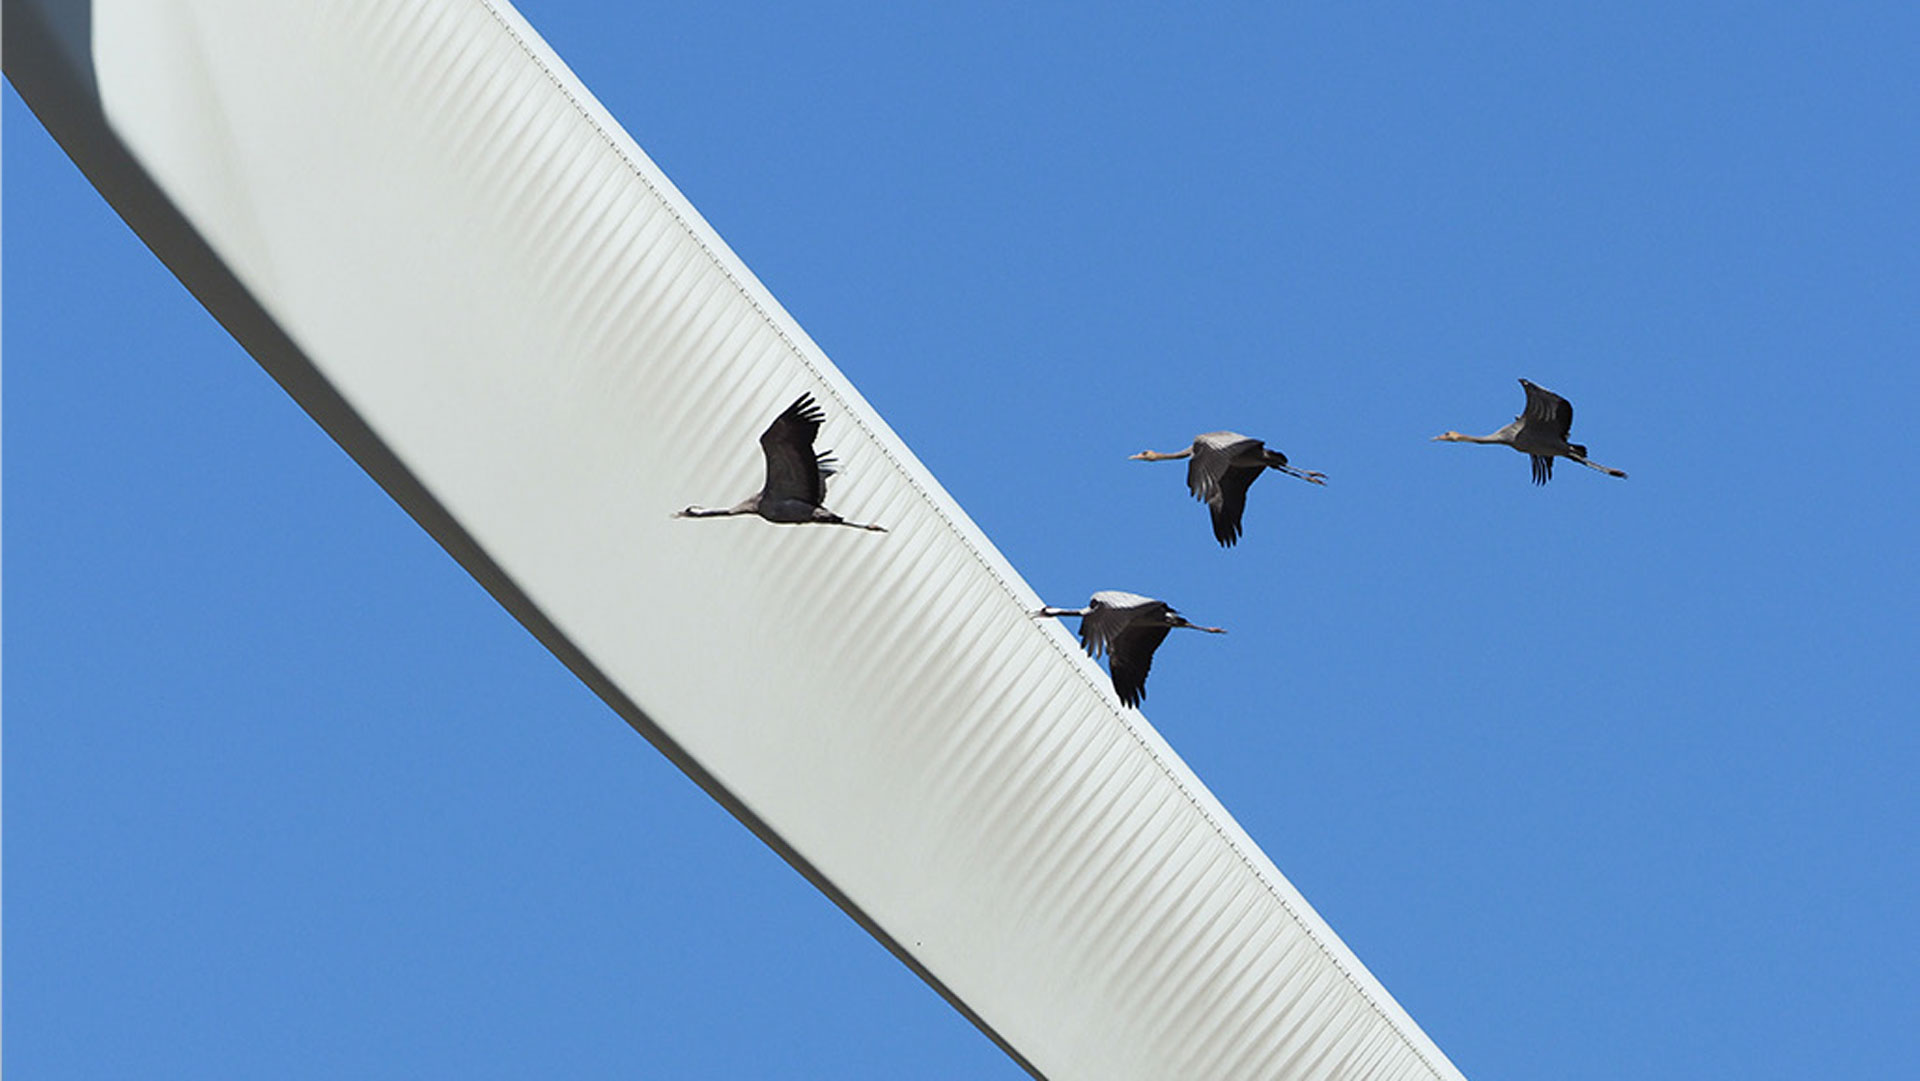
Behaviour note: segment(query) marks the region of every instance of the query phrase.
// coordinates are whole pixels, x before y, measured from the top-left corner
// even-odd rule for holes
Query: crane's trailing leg
[[[859,523],[847,520],[835,515],[831,515],[827,517],[815,517],[814,521],[823,524],[839,525],[862,530],[885,533],[889,530],[881,525],[869,523]]]
[[[1569,459],[1589,468],[1597,470],[1611,476],[1624,479],[1629,475],[1625,472],[1616,468],[1606,466],[1589,460],[1583,456],[1577,456],[1568,455]]]
[[[1317,485],[1326,485],[1326,474],[1318,471],[1305,471],[1286,465],[1275,465],[1269,461],[1268,466],[1282,472]]]

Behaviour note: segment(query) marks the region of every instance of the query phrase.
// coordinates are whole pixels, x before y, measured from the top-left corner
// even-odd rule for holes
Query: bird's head
[[[1163,459],[1169,456],[1152,450],[1145,450],[1129,456],[1129,460],[1157,461]]]
[[[1452,430],[1448,430],[1434,437],[1431,441],[1463,441],[1465,438],[1463,434],[1457,431]]]

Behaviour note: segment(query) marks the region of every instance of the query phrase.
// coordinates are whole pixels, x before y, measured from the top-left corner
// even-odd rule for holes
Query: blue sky
[[[1167,643],[1146,712],[1351,946],[1470,1077],[1898,1077],[1914,1070],[1914,853],[1920,512],[1910,465],[1920,329],[1920,15],[1909,5],[1310,6],[1181,12],[1000,4],[951,14],[872,4],[640,6],[531,0],[520,8],[1053,604],[1112,587],[1158,595],[1232,635]],[[295,407],[108,211],[9,89],[4,110],[5,1063],[23,1077],[1020,1077],[996,1049],[570,678]],[[1255,486],[1240,547],[1217,549],[1177,467],[1124,460],[1222,426],[1258,435],[1332,480],[1321,490],[1276,475]],[[1523,375],[1573,399],[1576,437],[1629,481],[1567,467],[1542,490],[1510,450],[1428,443],[1442,429],[1490,432],[1519,410]]]

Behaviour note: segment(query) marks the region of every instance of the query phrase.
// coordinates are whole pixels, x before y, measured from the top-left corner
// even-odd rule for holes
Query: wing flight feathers
[[[767,475],[762,498],[775,501],[802,500],[818,506],[824,501],[826,477],[832,474],[836,463],[826,452],[815,453],[813,443],[826,416],[810,393],[804,393],[773,421],[759,439],[766,461]]]

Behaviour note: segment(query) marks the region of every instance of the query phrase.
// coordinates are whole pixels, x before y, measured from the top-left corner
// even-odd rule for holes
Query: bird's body
[[[1188,459],[1188,487],[1195,498],[1209,505],[1215,537],[1223,547],[1232,547],[1243,533],[1242,523],[1247,493],[1254,481],[1267,469],[1277,470],[1318,485],[1325,485],[1325,474],[1293,468],[1285,455],[1268,447],[1260,440],[1226,430],[1198,435],[1187,450],[1164,453],[1147,450],[1132,456],[1130,460],[1160,461]]]
[[[1081,620],[1079,639],[1092,657],[1108,656],[1113,687],[1124,705],[1135,706],[1144,698],[1144,688],[1153,654],[1173,627],[1184,627],[1211,633],[1226,633],[1222,628],[1193,625],[1163,601],[1123,591],[1101,591],[1092,595],[1088,607],[1081,609],[1043,608],[1032,614],[1036,617],[1078,616]]]
[[[1435,441],[1467,442],[1485,444],[1503,444],[1530,456],[1534,484],[1545,484],[1551,478],[1553,458],[1563,457],[1615,477],[1625,478],[1627,474],[1623,471],[1587,460],[1587,447],[1568,441],[1573,415],[1572,406],[1566,399],[1523,378],[1519,380],[1526,392],[1526,404],[1522,413],[1506,426],[1488,436],[1473,436],[1450,430],[1434,437]]]
[[[730,508],[687,507],[674,516],[694,518],[718,517],[753,514],[778,524],[830,524],[884,532],[884,526],[848,522],[823,506],[827,478],[837,470],[830,452],[812,449],[825,415],[809,392],[800,396],[769,425],[759,440],[766,464],[766,479],[762,490]]]

